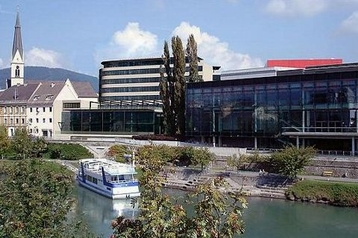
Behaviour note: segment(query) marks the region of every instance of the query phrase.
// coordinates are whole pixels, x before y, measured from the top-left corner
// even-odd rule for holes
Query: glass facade
[[[152,110],[124,110],[116,109],[114,110],[92,109],[90,110],[70,110],[62,112],[62,133],[101,134],[121,134],[160,133],[162,120],[160,115]]]
[[[290,143],[300,145],[311,145],[323,150],[350,151],[355,152],[356,142],[353,136],[358,136],[357,130],[358,88],[358,64],[350,64],[332,68],[321,68],[325,71],[311,70],[300,70],[273,77],[208,82],[188,84],[186,98],[186,135],[195,138],[201,142],[214,143],[224,146],[233,146],[259,148],[279,148]]]

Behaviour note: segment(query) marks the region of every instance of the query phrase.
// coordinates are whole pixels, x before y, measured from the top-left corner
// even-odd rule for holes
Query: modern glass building
[[[62,125],[62,134],[78,134],[109,135],[113,136],[123,135],[154,134],[152,133],[158,134],[161,129],[162,119],[160,114],[152,110],[140,109],[133,110],[123,109],[118,109],[114,110],[110,109],[73,109],[69,110],[63,111],[62,116],[63,120]]]
[[[187,84],[186,105],[186,135],[199,141],[221,146],[245,147],[258,149],[265,148],[281,148],[285,145],[292,144],[299,146],[314,146],[322,152],[329,154],[336,154],[357,155],[357,142],[358,132],[357,127],[358,105],[358,63],[312,67],[304,69],[277,72],[277,76],[196,83]]]
[[[160,57],[156,58],[148,58],[102,61],[103,66],[99,71],[99,100],[101,104],[110,103],[113,105],[121,103],[126,104],[135,102],[150,105],[161,105],[161,101],[159,83],[161,79],[160,72],[163,65],[163,59]],[[215,70],[219,68],[218,66],[209,66],[200,58],[198,58],[198,75],[205,81],[209,81],[213,80]],[[186,70],[186,75],[189,75],[189,67]],[[187,67],[190,65],[187,61]]]

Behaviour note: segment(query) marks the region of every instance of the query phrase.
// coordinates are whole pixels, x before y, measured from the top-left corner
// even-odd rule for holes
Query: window
[[[25,124],[25,119],[23,117],[21,120],[22,125],[23,124]]]
[[[46,111],[44,106],[43,108],[43,112],[45,112]]]
[[[80,103],[63,103],[63,108],[80,108]]]
[[[4,114],[8,113],[7,112],[7,108],[5,106],[4,108]]]
[[[4,119],[4,124],[7,125],[7,118]]]
[[[52,107],[49,107],[49,112],[52,112]]]
[[[33,119],[32,121],[32,118],[29,118],[29,123],[32,123]]]
[[[38,100],[40,96],[39,95],[35,95],[33,99],[35,101],[37,101]]]
[[[46,119],[44,117],[43,119],[43,123],[46,123]]]
[[[49,118],[49,122],[52,123],[52,118]]]
[[[19,66],[16,66],[15,73],[15,77],[20,77],[20,70]]]
[[[30,108],[30,112],[34,111],[33,110],[33,108]]]
[[[39,123],[39,118],[36,118],[36,123]]]
[[[45,99],[45,100],[49,100],[53,99],[53,95],[47,95]]]
[[[19,119],[17,118],[15,120],[17,125],[18,123],[19,125]]]

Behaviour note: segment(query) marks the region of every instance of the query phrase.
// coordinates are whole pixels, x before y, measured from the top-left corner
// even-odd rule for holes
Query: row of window
[[[160,77],[145,77],[141,78],[132,78],[108,79],[102,80],[101,83],[102,85],[111,84],[121,84],[138,83],[146,83],[155,82],[159,83],[160,81]]]
[[[15,125],[20,125],[20,121],[21,121],[21,125],[25,125],[26,121],[25,123],[25,118],[13,118],[7,119],[9,118],[4,118],[4,124],[7,125],[14,125],[15,122]],[[35,119],[36,123],[39,123],[40,122],[39,118],[37,118]],[[29,123],[33,123],[33,119],[31,117],[29,120]],[[46,123],[46,118],[43,118],[42,121],[42,123]],[[52,123],[52,118],[48,118],[48,122],[51,123]]]
[[[39,113],[41,109],[38,107],[34,108],[29,108],[31,113],[32,112],[34,111],[38,113],[38,111]],[[46,107],[42,107],[42,112],[46,112]],[[52,112],[52,107],[49,107],[48,110],[50,112]]]
[[[6,113],[13,114],[25,114],[25,107],[23,106],[21,107],[4,107],[3,110],[4,114],[8,114]]]
[[[161,99],[160,95],[144,95],[140,96],[136,95],[138,96],[103,96],[100,98],[104,101],[111,101],[115,102],[115,101],[136,100],[152,100],[157,101],[161,100]]]
[[[127,87],[109,88],[102,88],[101,91],[102,93],[106,93],[123,92],[148,92],[152,91],[156,92],[159,91],[159,86],[149,86],[147,87]]]
[[[105,71],[101,70],[101,76],[118,75],[126,75],[145,74],[160,74],[161,70],[162,69],[158,67],[159,68],[136,69],[132,69],[118,70]],[[200,73],[203,69],[203,67],[202,66],[198,66],[198,70]],[[190,68],[188,67],[186,67],[185,72],[190,72]]]
[[[42,123],[46,123],[46,118],[42,118]],[[33,123],[33,119],[31,117],[29,120],[29,123]],[[52,118],[48,118],[48,122],[51,123],[52,123]],[[37,118],[35,119],[36,123],[39,123],[39,118]]]

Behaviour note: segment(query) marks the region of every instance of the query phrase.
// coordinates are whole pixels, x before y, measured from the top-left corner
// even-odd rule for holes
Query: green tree
[[[47,151],[48,145],[48,144],[44,138],[42,137],[38,137],[33,141],[32,148],[32,153],[35,158],[39,158],[43,156],[43,154]]]
[[[247,204],[245,198],[241,196],[241,192],[229,193],[223,193],[219,189],[225,187],[225,181],[222,179],[213,179],[209,183],[198,186],[198,189],[191,194],[190,197],[185,199],[185,203],[190,203],[194,210],[194,214],[189,214],[178,200],[171,199],[162,189],[163,183],[165,179],[159,175],[164,172],[165,159],[162,158],[160,151],[156,149],[156,146],[149,146],[138,149],[137,161],[142,171],[142,175],[140,181],[142,191],[139,203],[140,213],[138,219],[132,219],[121,216],[116,219],[112,222],[113,234],[112,238],[126,237],[137,238],[168,238],[181,237],[185,238],[200,237],[232,237],[236,234],[242,234],[244,231],[244,223],[242,217],[243,210]]]
[[[206,166],[215,159],[215,155],[208,150],[208,148],[196,148],[195,150],[194,148],[194,153],[191,161],[193,165],[199,165],[201,166],[201,170],[203,170],[205,166]]]
[[[161,65],[161,70],[160,93],[163,105],[163,111],[165,132],[171,135],[183,135],[185,132],[185,87],[186,83],[185,74],[186,67],[185,66],[185,53],[183,47],[182,41],[178,36],[174,36],[171,40],[172,52],[173,56],[171,58],[170,56],[168,44],[165,40],[164,47],[164,51],[163,60],[164,70]]]
[[[235,167],[237,171],[238,170],[244,165],[244,164],[248,162],[248,155],[244,154],[239,154],[239,156],[236,155],[238,154],[235,154],[231,156],[227,159],[227,165],[231,167]]]
[[[187,82],[201,82],[204,80],[199,76],[198,71],[198,63],[197,48],[197,44],[196,42],[193,34],[192,33],[189,37],[187,42],[186,53],[188,59],[189,65],[189,76],[187,80]]]
[[[2,160],[4,158],[4,154],[7,152],[10,147],[10,141],[8,136],[6,127],[2,125],[0,127],[0,152]]]
[[[71,196],[73,192],[73,174],[66,168],[56,163],[35,159],[27,159],[9,163],[3,169],[2,173],[5,174],[0,185],[0,236],[12,238],[39,237],[74,237],[76,230],[79,226],[79,223],[68,220],[68,216],[70,209],[74,202]],[[86,235],[75,237],[89,237]]]
[[[173,107],[174,99],[174,87],[175,81],[172,70],[171,65],[171,61],[168,44],[165,40],[164,45],[164,52],[163,59],[164,71],[161,65],[160,73],[161,77],[160,84],[160,93],[163,105],[163,119],[164,117],[163,123],[165,134],[174,135],[176,130],[174,116],[174,105]]]
[[[16,154],[16,158],[19,159],[23,159],[27,158],[27,156],[31,154],[31,151],[33,147],[32,142],[30,136],[27,131],[26,128],[17,128],[11,141],[11,146],[14,151]]]
[[[271,159],[270,157],[270,162],[273,167],[274,171],[275,172],[288,177],[288,178],[292,179],[296,178],[298,173],[303,170],[305,166],[309,164],[310,160],[313,158],[316,153],[316,149],[312,147],[304,147],[298,148],[294,146],[288,146],[290,147],[285,147],[282,151],[278,151],[272,154]]]
[[[121,162],[126,162],[125,154],[126,155],[131,155],[132,157],[132,152],[127,146],[123,145],[114,145],[110,147],[106,154],[107,156],[115,158],[116,161]]]
[[[173,75],[175,79],[174,92],[174,110],[177,124],[176,129],[176,134],[181,135],[185,134],[185,92],[186,88],[185,71],[186,67],[185,66],[185,55],[182,40],[177,36],[172,38],[173,63]]]

